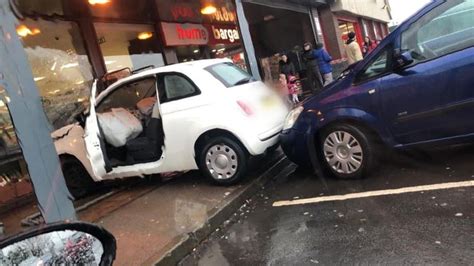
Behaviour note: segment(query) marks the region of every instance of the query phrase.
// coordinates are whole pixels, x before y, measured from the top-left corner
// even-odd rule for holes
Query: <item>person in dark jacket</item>
[[[306,42],[303,47],[304,47],[304,51],[302,57],[306,64],[306,69],[307,77],[313,93],[322,90],[323,86],[323,82],[322,77],[320,72],[318,60],[316,59],[314,50],[311,43],[307,42]]]
[[[280,73],[285,75],[288,79],[289,76],[295,76],[296,74],[296,72],[294,64],[291,62],[286,54],[283,54],[279,63],[280,65]]]
[[[324,85],[326,85],[332,82],[333,81],[332,66],[330,63],[332,60],[332,58],[324,48],[322,44],[318,43],[315,50],[313,51],[314,55],[318,62],[320,72],[321,72],[324,81]]]

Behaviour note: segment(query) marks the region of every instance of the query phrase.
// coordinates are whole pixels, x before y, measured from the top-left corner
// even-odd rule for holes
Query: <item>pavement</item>
[[[270,179],[290,174],[295,168],[279,149],[274,153],[256,158],[251,158],[249,174],[239,184],[227,187],[214,185],[195,171],[177,175],[164,181],[160,177],[134,178],[117,181],[101,187],[92,195],[74,202],[79,220],[98,224],[106,228],[117,238],[117,258],[113,265],[174,265],[194,249],[223,223],[243,204],[266,184]],[[1,216],[6,229],[5,236],[15,234],[29,228],[21,226],[22,221],[28,221],[32,224],[41,223],[41,217],[37,206],[32,202],[15,208]]]
[[[79,213],[80,220],[93,222],[102,226],[108,230],[117,238],[117,258],[113,265],[174,265],[187,254],[191,253],[194,248],[233,214],[244,202],[258,191],[271,178],[288,174],[295,169],[279,150],[278,152],[263,158],[254,159],[251,173],[238,185],[227,187],[215,186],[196,172],[191,172],[177,177],[165,183],[149,181],[112,196]]]
[[[447,265],[473,265],[474,257],[474,168],[474,145],[443,149],[421,150],[388,154],[371,176],[361,180],[340,180],[314,176],[311,172],[299,169],[287,176],[277,178],[260,191],[238,210],[227,223],[223,224],[191,254],[181,261],[179,265],[316,265],[362,264],[367,265],[405,265],[410,264]],[[339,200],[319,201],[338,195],[347,195]],[[389,192],[382,196],[372,196],[374,191]],[[288,201],[302,204],[274,206]],[[368,197],[351,197],[355,195],[365,195]],[[409,188],[417,188],[412,193]],[[456,184],[469,184],[463,187]]]

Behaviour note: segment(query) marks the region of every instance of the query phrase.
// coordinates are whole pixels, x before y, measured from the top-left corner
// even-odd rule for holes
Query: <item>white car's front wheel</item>
[[[222,137],[215,137],[210,139],[204,146],[199,157],[199,167],[203,174],[214,182],[220,185],[229,185],[234,184],[243,178],[247,170],[247,164],[248,158],[247,154],[242,146],[232,139],[224,136]]]

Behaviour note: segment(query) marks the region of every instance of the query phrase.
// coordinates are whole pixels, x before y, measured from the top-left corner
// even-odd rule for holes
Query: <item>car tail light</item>
[[[253,112],[251,108],[244,102],[239,100],[238,102],[237,100],[237,103],[240,107],[248,116],[252,116],[253,114]]]

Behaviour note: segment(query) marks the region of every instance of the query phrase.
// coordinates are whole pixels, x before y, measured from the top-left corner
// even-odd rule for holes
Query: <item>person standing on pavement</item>
[[[288,81],[288,88],[290,100],[293,104],[294,105],[300,102],[298,96],[299,91],[298,80],[295,76],[289,76]]]
[[[294,64],[291,62],[286,54],[283,54],[279,63],[280,70],[280,74],[284,74],[288,80],[289,76],[295,76],[296,74],[296,70]]]
[[[366,36],[364,41],[363,50],[363,55],[364,57],[374,49],[375,49],[377,45],[376,41],[372,41],[369,36]]]
[[[323,86],[323,82],[320,70],[318,61],[315,56],[315,52],[310,42],[306,42],[303,47],[304,47],[303,58],[306,64],[306,70],[308,81],[311,87],[312,92],[314,93],[319,91],[322,90]]]
[[[362,60],[363,58],[360,46],[359,45],[356,41],[356,35],[353,31],[348,34],[348,39],[346,43],[346,53],[348,60],[349,65],[351,65]]]
[[[320,72],[321,72],[324,82],[324,86],[325,86],[333,81],[332,66],[330,63],[332,60],[332,58],[324,48],[322,44],[318,43],[315,50],[314,51],[314,55],[318,62]]]

